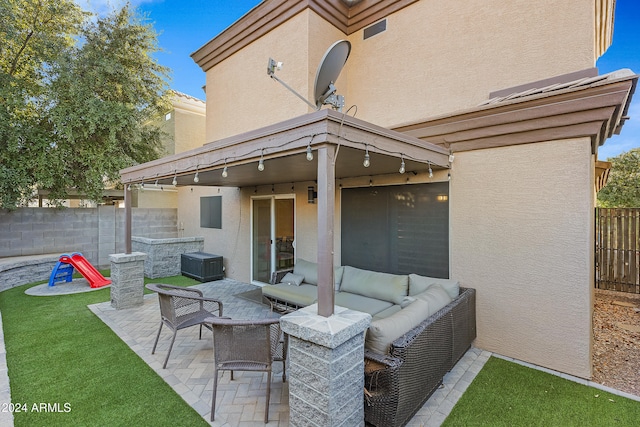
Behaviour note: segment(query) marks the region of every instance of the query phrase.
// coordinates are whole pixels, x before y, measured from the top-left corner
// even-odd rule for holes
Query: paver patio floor
[[[213,383],[213,357],[211,333],[205,328],[202,341],[198,339],[197,327],[179,331],[166,368],[162,368],[172,333],[164,326],[155,355],[150,354],[160,322],[159,308],[156,294],[145,295],[143,305],[129,309],[116,310],[107,302],[88,307],[126,343],[209,423]],[[266,373],[237,372],[231,382],[229,373],[225,372],[219,379],[215,421],[209,424],[219,427],[263,426],[266,390]],[[425,426],[439,426],[491,354],[472,347],[445,378],[443,386],[433,394],[408,425],[412,427]],[[228,279],[196,285],[206,296],[222,300],[224,315],[240,319],[252,319],[276,316],[267,306],[235,296],[257,288],[252,285]],[[268,426],[289,426],[288,383],[282,383],[282,363],[275,363],[272,379]],[[160,405],[159,416],[162,410]]]

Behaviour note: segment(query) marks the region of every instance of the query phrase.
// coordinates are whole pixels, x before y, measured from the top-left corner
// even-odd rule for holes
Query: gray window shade
[[[212,228],[221,229],[222,215],[222,210],[221,206],[222,200],[222,196],[213,196],[209,197],[200,197],[200,226],[203,228]]]
[[[436,277],[449,278],[448,192],[448,182],[428,184],[342,189],[342,264],[365,269],[396,274],[406,274],[413,273]]]

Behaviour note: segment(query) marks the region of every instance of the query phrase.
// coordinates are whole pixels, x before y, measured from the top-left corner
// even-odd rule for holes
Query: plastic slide
[[[65,254],[60,256],[59,262],[65,264],[71,264],[89,283],[91,288],[97,288],[111,284],[111,280],[105,278],[81,253],[74,253],[71,255]]]

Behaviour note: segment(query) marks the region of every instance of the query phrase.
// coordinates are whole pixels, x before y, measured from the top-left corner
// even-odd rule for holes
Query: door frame
[[[297,224],[296,201],[295,193],[288,193],[284,194],[278,194],[251,196],[250,201],[250,223],[249,242],[250,254],[249,261],[250,283],[259,286],[263,286],[269,284],[264,282],[254,279],[254,272],[253,268],[254,264],[254,200],[270,200],[270,276],[276,269],[276,253],[275,249],[276,243],[276,210],[275,201],[281,199],[289,199],[293,201],[293,223],[294,237],[293,246],[295,259],[296,244],[297,238]]]

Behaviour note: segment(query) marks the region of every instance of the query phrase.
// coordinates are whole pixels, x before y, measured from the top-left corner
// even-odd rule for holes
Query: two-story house
[[[612,41],[614,0],[551,1],[347,0],[265,0],[191,56],[206,74],[206,145],[121,171],[123,183],[159,182],[178,185],[179,220],[185,224],[185,235],[205,236],[205,251],[223,255],[228,277],[258,284],[268,283],[271,272],[299,257],[318,262],[321,287],[331,287],[335,264],[395,273],[414,273],[453,278],[477,290],[477,347],[581,377],[591,378],[595,184],[598,147],[623,126],[638,77],[628,69],[601,76],[593,66]],[[334,84],[346,103],[342,113],[326,107],[317,112],[268,74],[269,57],[284,63],[275,75],[303,97],[314,101],[316,70],[329,45],[347,39],[351,48],[345,65]],[[217,219],[201,218],[201,211]]]

